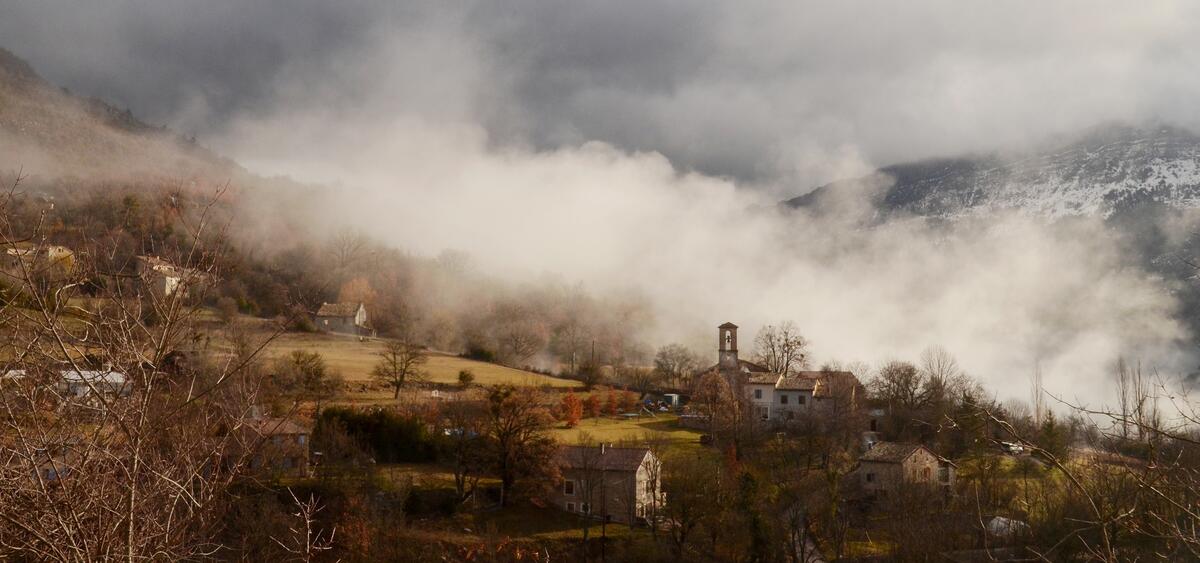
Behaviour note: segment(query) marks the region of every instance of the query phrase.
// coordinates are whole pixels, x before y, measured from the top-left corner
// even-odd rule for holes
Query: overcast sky
[[[0,44],[25,58],[50,79],[75,91],[112,100],[153,122],[169,124],[227,152],[237,150],[227,131],[234,121],[270,112],[283,101],[324,109],[375,107],[439,122],[461,122],[483,127],[489,144],[546,150],[601,140],[627,151],[657,151],[679,168],[738,179],[740,185],[793,193],[837,176],[899,161],[1010,146],[1111,121],[1159,118],[1189,127],[1199,120],[1195,102],[1200,92],[1200,34],[1196,28],[1198,4],[1181,2],[972,2],[964,0],[884,2],[735,2],[614,0],[568,3],[510,0],[486,3],[292,0],[115,0],[99,2],[52,0],[0,0]]]
[[[795,319],[821,361],[913,359],[925,345],[942,344],[1002,396],[1026,396],[1025,375],[1039,364],[1052,391],[1098,398],[1117,355],[1142,359],[1166,372],[1196,363],[1177,351],[1192,337],[1177,319],[1178,303],[1165,282],[1138,269],[1098,217],[1055,225],[1002,214],[937,229],[900,219],[864,230],[866,189],[843,191],[844,204],[829,214],[779,213],[769,204],[836,178],[853,177],[891,162],[1015,147],[1109,122],[1157,119],[1188,127],[1200,122],[1199,4],[1156,2],[831,1],[827,3],[610,0],[594,2],[431,2],[292,0],[121,1],[0,0],[0,45],[27,59],[52,82],[129,107],[139,116],[189,134],[255,170],[338,186],[327,201],[306,202],[320,213],[313,230],[349,225],[394,245],[430,256],[447,249],[467,251],[487,273],[518,281],[549,276],[602,293],[635,290],[656,306],[652,345],[681,340],[709,353],[715,324],[734,320],[751,334],[764,324]],[[286,202],[270,200],[262,213],[277,213]]]

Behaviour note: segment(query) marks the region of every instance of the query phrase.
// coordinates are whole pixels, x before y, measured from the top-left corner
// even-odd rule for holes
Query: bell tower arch
[[[718,331],[719,341],[718,345],[719,357],[718,365],[721,370],[731,370],[736,371],[738,368],[737,334],[738,326],[730,322],[726,322],[718,327]]]

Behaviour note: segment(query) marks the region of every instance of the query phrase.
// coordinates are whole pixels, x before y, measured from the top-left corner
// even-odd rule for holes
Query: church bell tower
[[[718,327],[719,337],[719,355],[718,366],[721,371],[730,371],[734,372],[738,371],[739,367],[737,345],[737,325],[727,322]]]

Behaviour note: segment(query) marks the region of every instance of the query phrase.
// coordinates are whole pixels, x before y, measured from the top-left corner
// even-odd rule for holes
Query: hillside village
[[[937,342],[876,365],[814,354],[803,318],[756,319],[736,309],[704,321],[707,346],[661,340],[653,308],[636,292],[608,292],[550,277],[520,284],[483,270],[463,252],[422,255],[367,236],[351,222],[314,229],[300,212],[271,198],[307,192],[289,180],[260,178],[196,145],[102,102],[83,100],[52,86],[16,57],[0,49],[0,130],[40,157],[74,160],[69,174],[0,169],[0,559],[13,561],[192,560],[265,561],[681,561],[814,563],[826,561],[1086,561],[1199,560],[1200,449],[1193,403],[1137,361],[1118,360],[1102,378],[1118,392],[1102,405],[1078,404],[1046,393],[1039,369],[1005,376],[1026,398],[1003,400]],[[124,159],[132,173],[113,172]]]
[[[317,298],[267,320],[245,296],[230,298],[240,273],[203,252],[129,255],[121,267],[98,265],[87,257],[116,255],[44,232],[8,237],[4,316],[6,363],[0,383],[9,417],[8,498],[48,519],[62,516],[53,499],[77,493],[99,501],[126,488],[117,481],[102,490],[79,491],[110,473],[91,453],[104,450],[120,457],[148,431],[176,443],[138,452],[150,463],[175,464],[176,478],[200,474],[213,500],[222,486],[240,492],[213,533],[235,543],[255,534],[281,535],[293,510],[317,529],[320,549],[347,559],[407,558],[431,549],[445,557],[517,560],[535,554],[621,560],[730,559],[756,554],[764,560],[1024,560],[1032,554],[1060,557],[1076,547],[1054,539],[1064,532],[1062,515],[1081,509],[1061,480],[1137,474],[1174,447],[1169,439],[1140,430],[1120,436],[1042,405],[998,404],[939,347],[924,351],[918,363],[896,361],[873,369],[827,362],[815,368],[805,339],[791,321],[761,329],[747,352],[735,323],[715,326],[716,345],[706,353],[675,344],[625,362],[562,357],[551,369],[520,365],[519,342],[503,323],[495,340],[465,340],[457,352],[435,349],[429,339],[401,327],[351,270],[337,302]],[[146,475],[147,498],[165,502],[179,494]],[[54,412],[51,427],[31,436],[23,421],[41,417]],[[240,556],[272,557],[261,545]]]

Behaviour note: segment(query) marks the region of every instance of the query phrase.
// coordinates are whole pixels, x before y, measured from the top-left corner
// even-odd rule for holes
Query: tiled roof
[[[645,447],[579,446],[562,446],[558,456],[560,466],[569,469],[585,469],[589,468],[605,471],[635,471],[640,467],[650,450]]]
[[[891,463],[901,463],[910,456],[917,451],[925,448],[921,444],[911,443],[877,442],[872,448],[860,457],[860,461]]]
[[[739,368],[738,371],[743,374],[770,374],[773,382],[776,376],[767,368],[758,364],[746,360],[738,359]],[[706,374],[710,372],[719,371],[721,364],[715,364],[697,371],[696,374]]]
[[[753,373],[747,378],[746,382],[747,384],[770,385],[777,385],[781,378],[777,374],[766,372],[759,372],[757,373]]]
[[[167,260],[157,256],[143,255],[138,255],[136,258],[143,263],[143,267],[167,277],[176,277],[181,278],[187,276],[203,277],[203,274],[192,269],[177,265]]]
[[[359,302],[345,302],[341,303],[323,303],[317,313],[317,317],[351,317],[356,315],[360,306]]]
[[[780,378],[776,386],[777,389],[784,390],[812,390],[816,387],[818,379],[818,375],[812,375],[815,373],[819,374],[819,372],[798,372],[796,374]]]
[[[846,371],[801,371],[781,379],[776,388],[783,390],[812,390],[816,396],[830,396],[834,387],[852,388],[861,385],[853,373]]]

